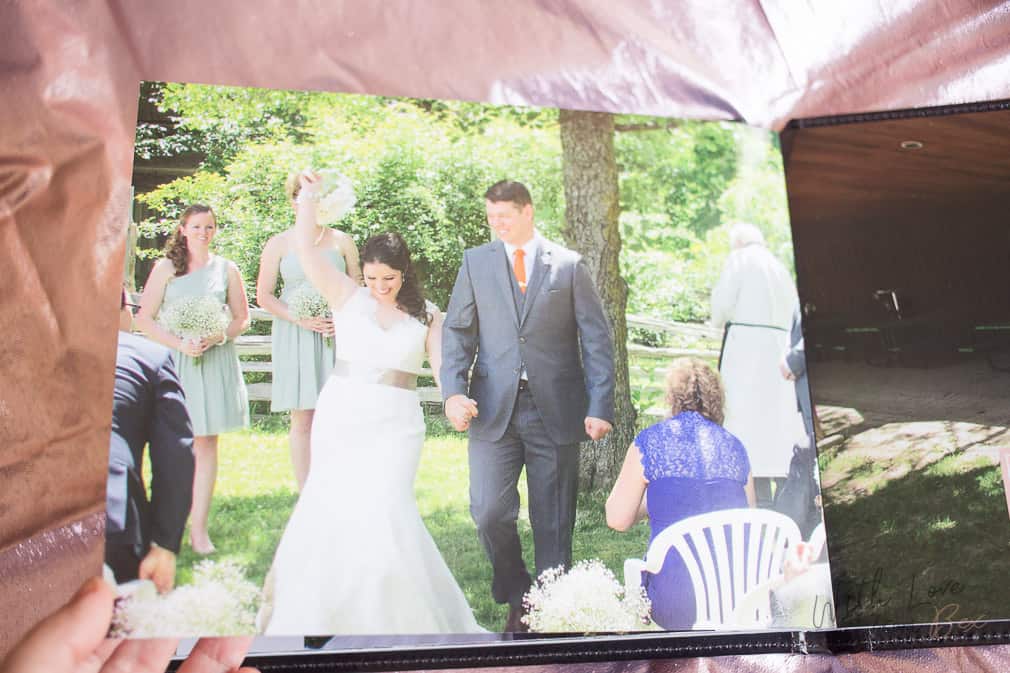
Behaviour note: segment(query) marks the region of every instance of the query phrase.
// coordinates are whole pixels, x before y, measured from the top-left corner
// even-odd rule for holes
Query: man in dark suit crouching
[[[124,287],[121,300],[120,329],[118,341],[107,491],[106,561],[119,583],[137,579],[150,579],[163,594],[174,586],[176,559],[191,503],[194,465],[192,429],[171,352],[167,348],[131,333],[133,313]],[[152,479],[150,501],[142,477],[144,444],[149,445]]]

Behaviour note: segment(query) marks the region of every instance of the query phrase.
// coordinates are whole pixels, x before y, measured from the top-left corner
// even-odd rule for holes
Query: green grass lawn
[[[1010,610],[1010,524],[999,468],[991,458],[980,457],[962,447],[926,456],[929,442],[920,435],[905,435],[908,444],[886,454],[887,444],[878,452],[860,452],[852,439],[821,453],[820,459],[824,489],[825,512],[838,618],[841,626],[1006,618]],[[901,429],[891,437],[890,448],[903,441]]]
[[[210,534],[218,550],[211,558],[235,560],[245,566],[249,580],[261,586],[272,558],[297,496],[288,453],[286,420],[276,415],[242,432],[223,435],[220,440],[220,463],[218,480],[210,518]],[[451,431],[442,417],[430,417],[415,489],[421,515],[442,554],[467,597],[479,622],[488,629],[501,630],[507,609],[495,603],[490,595],[491,571],[469,513],[466,436]],[[605,492],[580,495],[574,540],[574,560],[601,558],[621,582],[624,559],[643,555],[648,539],[648,526],[644,522],[625,534],[612,531],[605,525],[604,510]],[[528,565],[532,571],[532,535],[526,509],[525,479],[519,484],[523,504],[518,525]],[[190,582],[192,566],[200,560],[184,542],[179,561],[178,584]]]

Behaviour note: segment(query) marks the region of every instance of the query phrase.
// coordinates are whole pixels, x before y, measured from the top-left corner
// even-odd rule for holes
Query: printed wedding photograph
[[[807,384],[803,323],[779,135],[740,124],[437,100],[144,81],[140,87],[130,228],[124,272],[109,469],[106,576],[120,588],[112,633],[128,637],[232,635],[374,637],[502,639],[570,633],[827,628],[836,623],[815,448],[818,421]]]
[[[803,303],[809,379],[818,419],[818,449],[839,626],[961,622],[957,627],[939,626],[937,633],[973,633],[981,620],[1007,618],[1010,527],[1006,485],[1010,479],[1010,299],[1007,277],[1010,232],[1005,219],[1010,200],[1010,114],[1005,110],[951,113],[940,108],[863,120],[823,119],[785,129],[782,136],[801,299]]]

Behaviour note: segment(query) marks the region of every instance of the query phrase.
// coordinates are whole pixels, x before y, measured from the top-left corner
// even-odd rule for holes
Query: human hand
[[[204,340],[192,338],[182,338],[178,351],[195,358],[201,356],[206,349]]]
[[[319,317],[306,317],[296,321],[296,324],[304,329],[329,336],[325,334],[328,325],[332,325],[332,320]]]
[[[310,169],[299,173],[299,179],[300,189],[298,199],[300,201],[303,195],[308,199],[315,199],[319,194],[322,184],[322,176],[318,173]]]
[[[784,379],[791,381],[795,380],[795,375],[789,367],[784,357],[779,363],[779,369]]]
[[[176,555],[171,551],[153,544],[139,565],[138,578],[153,581],[159,593],[166,593],[173,589],[176,569]]]
[[[784,577],[787,582],[801,575],[807,571],[814,560],[814,551],[813,546],[805,542],[800,541],[788,551],[783,563],[783,571]]]
[[[115,594],[111,586],[96,576],[86,582],[68,604],[44,620],[25,636],[0,665],[0,673],[35,673],[40,670],[49,673],[110,673],[114,671],[129,671],[133,673],[163,673],[177,648],[179,641],[172,639],[111,640],[105,639],[112,616]],[[256,669],[238,667],[253,640],[249,638],[201,639],[179,669],[179,673],[220,673],[224,671],[239,673],[255,673]]]
[[[323,331],[321,332],[324,337],[331,337],[335,336],[335,324],[332,318],[326,318],[328,319],[323,319],[325,324]]]
[[[466,431],[469,427],[470,419],[478,415],[477,405],[475,401],[461,394],[457,394],[448,398],[445,403],[445,414],[455,429],[460,432]]]
[[[586,434],[594,441],[601,439],[609,433],[612,429],[612,424],[607,421],[593,417],[586,417],[584,421]]]

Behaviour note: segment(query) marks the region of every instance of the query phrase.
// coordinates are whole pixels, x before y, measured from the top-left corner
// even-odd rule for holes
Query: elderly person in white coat
[[[771,498],[771,480],[787,477],[794,444],[806,444],[802,419],[797,410],[796,393],[792,382],[785,380],[778,370],[782,355],[791,346],[790,331],[798,300],[795,285],[789,272],[767,248],[761,231],[750,223],[736,223],[730,229],[731,252],[711,296],[711,315],[713,326],[725,329],[720,364],[726,395],[724,428],[741,440],[748,453],[760,504],[768,504]]]

